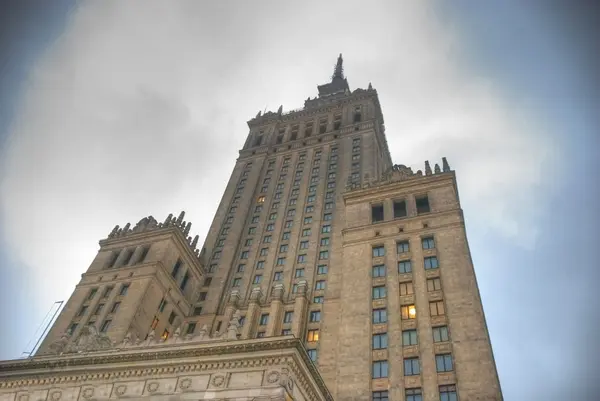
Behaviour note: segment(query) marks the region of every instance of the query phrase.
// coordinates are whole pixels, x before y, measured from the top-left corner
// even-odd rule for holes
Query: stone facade
[[[70,352],[107,352],[122,343],[128,352],[130,347],[156,346],[194,351],[225,341],[242,344],[278,344],[293,335],[295,351],[303,358],[305,378],[301,393],[289,393],[290,399],[386,400],[503,400],[470,254],[454,171],[446,159],[417,171],[391,162],[378,95],[372,87],[350,91],[340,55],[331,82],[318,87],[319,97],[306,99],[303,109],[261,113],[247,123],[250,130],[201,251],[197,249],[198,237],[192,238],[183,214],[158,223],[151,217],[143,218],[134,228],[117,226],[101,244],[99,252],[32,361],[64,357]],[[132,397],[158,397],[148,390],[161,391],[173,398],[183,379],[172,373],[166,381],[136,380]],[[208,394],[215,374],[230,384],[229,374],[212,365],[197,375],[198,390]],[[258,369],[240,375],[257,392],[268,385],[269,369]],[[103,381],[103,397],[118,398],[120,385]],[[33,401],[52,397],[50,382]],[[29,401],[14,390],[6,401]],[[155,368],[140,360],[136,368],[147,372]],[[73,394],[87,394],[83,387],[73,386]],[[250,397],[233,393],[216,398]],[[34,366],[23,360],[13,367]],[[265,396],[281,397],[266,390]]]

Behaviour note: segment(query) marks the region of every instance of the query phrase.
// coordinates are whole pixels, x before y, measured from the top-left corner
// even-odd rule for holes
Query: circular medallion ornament
[[[54,391],[56,392],[52,392],[50,397],[52,401],[56,401],[60,400],[61,396],[62,396],[62,392],[60,391]]]
[[[278,381],[280,377],[280,373],[276,371],[273,371],[269,373],[267,377],[267,382],[270,383],[274,383]]]
[[[225,381],[225,376],[221,375],[215,375],[212,380],[212,384],[216,387],[222,387]]]
[[[153,393],[157,391],[159,387],[159,384],[156,382],[151,382],[153,383],[149,383],[147,387],[148,392]]]
[[[192,383],[191,379],[187,378],[186,378],[182,380],[181,380],[179,384],[180,389],[184,390],[189,389]]]
[[[94,394],[94,388],[90,387],[83,389],[82,396],[83,398],[87,399],[91,398]]]
[[[125,385],[118,385],[115,390],[116,394],[120,396],[124,395],[127,390],[127,386]]]

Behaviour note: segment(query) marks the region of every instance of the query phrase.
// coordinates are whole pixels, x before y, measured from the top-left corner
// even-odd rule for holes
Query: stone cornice
[[[274,358],[282,362],[291,358],[301,358],[305,369],[295,366],[291,366],[300,381],[313,382],[324,395],[326,400],[333,400],[326,387],[322,378],[309,358],[300,340],[292,336],[188,345],[172,344],[137,350],[125,350],[101,351],[70,355],[33,357],[25,360],[0,361],[0,388],[9,388],[26,385],[30,381],[40,381],[47,375],[57,382],[65,382],[98,378],[106,378],[107,373],[101,373],[111,369],[116,377],[123,377],[164,372],[188,371],[186,366],[172,367],[162,365],[187,364],[191,363],[197,365],[193,370],[204,370],[219,364],[232,368],[239,366],[269,365],[275,363]],[[197,360],[203,357],[208,360]],[[229,358],[236,358],[232,362]],[[59,373],[65,377],[58,377]]]

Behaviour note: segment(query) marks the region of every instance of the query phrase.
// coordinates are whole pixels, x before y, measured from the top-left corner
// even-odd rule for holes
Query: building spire
[[[342,55],[340,52],[334,71],[334,75],[333,73],[332,79],[339,78],[344,78],[343,69],[343,60]]]

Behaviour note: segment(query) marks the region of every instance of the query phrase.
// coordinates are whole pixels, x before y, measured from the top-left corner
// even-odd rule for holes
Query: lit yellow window
[[[310,330],[308,331],[307,340],[309,342],[318,342],[319,340],[319,330]]]
[[[407,305],[401,307],[401,318],[404,320],[411,319],[415,319],[416,317],[416,309],[414,305]]]
[[[264,203],[265,201],[265,196],[259,196],[257,200],[258,203]]]

